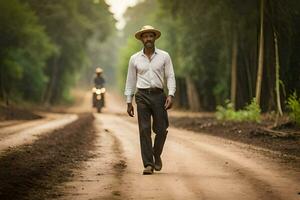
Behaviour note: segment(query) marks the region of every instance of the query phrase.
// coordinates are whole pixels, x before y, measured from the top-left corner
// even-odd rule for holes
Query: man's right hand
[[[127,112],[129,116],[134,117],[134,108],[132,104],[133,103],[127,103]]]

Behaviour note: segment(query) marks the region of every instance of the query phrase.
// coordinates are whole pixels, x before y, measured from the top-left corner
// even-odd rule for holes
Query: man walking
[[[168,131],[167,130],[169,124],[168,119],[167,110],[172,107],[174,94],[176,89],[175,78],[172,62],[168,53],[155,47],[155,40],[159,38],[161,34],[161,32],[151,26],[147,25],[137,32],[136,32],[135,37],[143,43],[144,47],[142,50],[132,55],[129,61],[128,71],[125,90],[125,94],[127,98],[127,112],[129,116],[134,117],[134,109],[132,103],[132,99],[136,89],[135,100],[137,104],[138,123],[139,127],[141,153],[144,167],[143,174],[152,174],[153,170],[160,171],[162,167],[162,163],[161,156]],[[164,80],[166,80],[168,91],[168,96],[163,92]],[[151,128],[155,134],[154,144],[152,147]],[[151,125],[151,116],[153,124]]]

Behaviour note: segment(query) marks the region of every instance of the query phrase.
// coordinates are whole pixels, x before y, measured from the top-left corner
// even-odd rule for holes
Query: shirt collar
[[[142,51],[141,49],[140,53],[142,56],[146,56],[144,53],[144,48],[142,48]],[[157,54],[158,54],[158,50],[155,46],[154,51],[154,55]]]

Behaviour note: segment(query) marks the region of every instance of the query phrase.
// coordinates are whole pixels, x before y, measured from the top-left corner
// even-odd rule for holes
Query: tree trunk
[[[237,33],[235,32],[233,36],[232,56],[231,69],[231,102],[233,106],[234,109],[236,109],[236,102],[237,84],[237,64],[238,46],[238,42]]]
[[[188,103],[190,110],[195,111],[200,111],[200,104],[197,90],[193,81],[188,78],[186,78],[187,94],[188,99]]]
[[[4,85],[4,79],[3,81],[4,77],[3,75],[4,73],[3,66],[0,66],[0,99],[1,99],[5,100],[5,96]]]
[[[0,91],[0,101],[1,99],[2,98],[6,105],[7,106],[9,106],[9,87],[6,86],[10,84],[6,84],[4,83],[8,83],[6,76],[5,78],[3,66],[0,66],[0,88],[1,86]],[[6,78],[6,80],[4,79]]]
[[[275,63],[276,69],[276,87],[275,92],[276,90],[277,108],[278,112],[281,117],[283,114],[281,106],[280,93],[280,74],[279,76],[280,70],[279,72],[280,68],[279,57],[278,44],[277,35],[275,31],[273,31],[274,35],[274,39],[275,53],[275,61],[276,65]]]
[[[263,73],[263,65],[264,59],[263,61],[264,53],[264,0],[261,0],[260,23],[260,33],[259,46],[259,50],[258,67],[257,74],[256,91],[256,100],[259,105],[260,105],[261,90],[261,86]]]
[[[176,77],[176,94],[175,103],[178,107],[186,109],[188,108],[188,100],[187,93],[186,82],[185,78]]]
[[[58,59],[56,56],[54,59],[53,57],[53,65],[52,72],[50,77],[50,81],[49,81],[47,89],[44,96],[43,101],[45,105],[49,105],[53,95],[53,91],[55,83],[57,79],[58,67],[57,65]]]

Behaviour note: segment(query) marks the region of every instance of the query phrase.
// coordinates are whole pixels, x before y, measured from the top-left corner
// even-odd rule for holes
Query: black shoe
[[[155,157],[155,163],[154,168],[156,171],[160,171],[162,168],[162,162],[161,157],[157,157],[156,159]]]
[[[153,174],[153,167],[149,165],[148,166],[144,168],[143,173],[143,175],[149,175]]]

